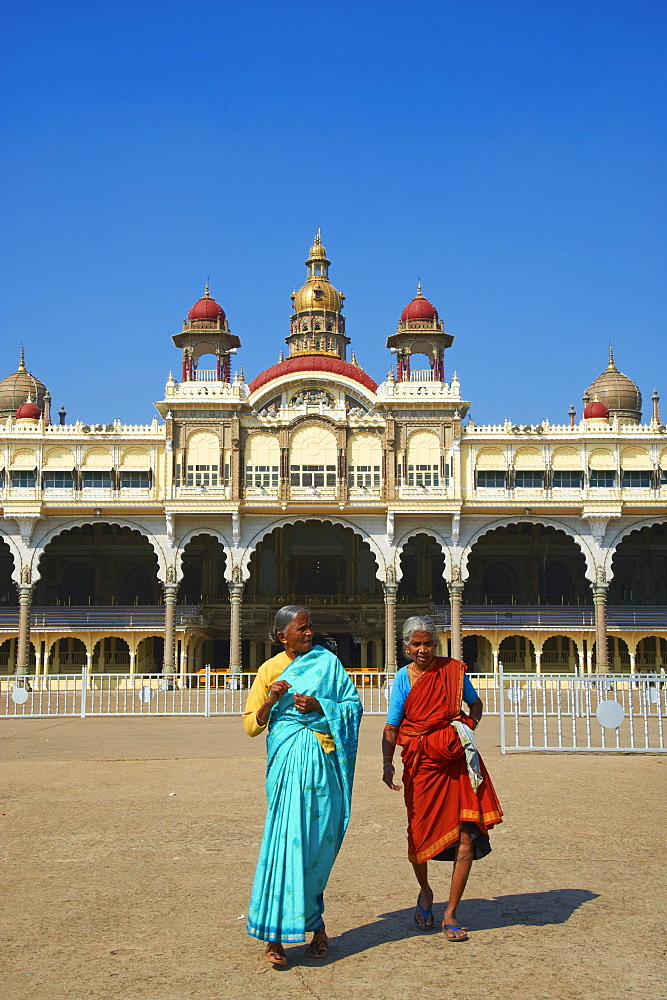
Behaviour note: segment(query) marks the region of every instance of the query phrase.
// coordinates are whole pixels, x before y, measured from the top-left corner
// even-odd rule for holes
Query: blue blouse
[[[393,685],[390,698],[386,722],[388,725],[399,726],[403,720],[404,716],[403,706],[410,691],[410,683],[407,666],[403,666],[397,673]],[[479,696],[468,677],[464,675],[463,699],[469,707]]]

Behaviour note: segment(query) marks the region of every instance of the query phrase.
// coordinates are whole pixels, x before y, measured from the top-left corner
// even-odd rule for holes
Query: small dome
[[[609,419],[609,409],[605,404],[596,399],[585,407],[583,413],[584,419]]]
[[[44,383],[27,371],[25,365],[23,348],[21,350],[18,370],[0,381],[0,418],[14,416],[18,408],[22,406],[29,397],[43,412],[45,397],[48,391]]]
[[[421,283],[418,283],[418,295],[410,301],[404,308],[401,314],[401,322],[405,323],[408,321],[437,322],[438,318],[438,312],[431,302],[421,295]]]
[[[588,399],[597,400],[605,404],[608,408],[610,416],[622,418],[638,424],[641,418],[642,397],[637,385],[627,376],[616,368],[613,357],[612,347],[610,347],[608,366],[603,373],[596,378],[586,391]]]
[[[308,311],[319,311],[340,312],[343,304],[343,295],[327,281],[310,279],[294,294],[294,310],[296,314]]]
[[[17,420],[27,419],[28,420],[38,420],[41,416],[41,411],[39,407],[29,399],[17,409],[15,416]]]
[[[198,322],[217,323],[219,318],[222,324],[226,319],[225,313],[221,306],[209,295],[209,287],[207,282],[204,296],[197,301],[190,309],[187,317],[189,322]]]

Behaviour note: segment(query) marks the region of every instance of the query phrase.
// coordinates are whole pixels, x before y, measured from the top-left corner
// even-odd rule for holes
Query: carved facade
[[[239,363],[244,348],[207,288],[173,339],[181,353],[180,382],[169,376],[156,419],[148,426],[66,424],[50,424],[48,389],[21,365],[0,384],[0,397],[11,401],[0,428],[2,446],[0,580],[0,671],[67,671],[87,663],[93,670],[186,672],[210,665],[254,669],[271,652],[266,631],[280,603],[309,603],[320,632],[334,639],[346,665],[366,669],[392,668],[397,661],[396,634],[408,613],[434,612],[454,655],[462,655],[478,670],[493,670],[500,660],[515,669],[653,669],[667,661],[667,440],[653,392],[651,420],[641,423],[641,394],[610,358],[607,368],[586,390],[584,416],[564,424],[475,426],[455,372],[449,376],[444,356],[454,340],[420,287],[386,342],[392,369],[379,385],[350,357],[342,294],[330,283],[326,253],[318,234],[306,263],[306,282],[294,295],[285,356],[247,383]]]

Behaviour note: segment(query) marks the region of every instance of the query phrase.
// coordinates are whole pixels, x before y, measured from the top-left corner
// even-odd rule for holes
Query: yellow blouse
[[[281,675],[291,661],[284,651],[269,659],[260,666],[247,698],[242,718],[245,731],[249,736],[254,737],[266,730],[266,725],[260,726],[258,722],[256,713],[264,704],[268,697],[270,687]],[[325,753],[332,753],[335,749],[335,744],[330,734],[313,730],[314,735],[318,738]]]

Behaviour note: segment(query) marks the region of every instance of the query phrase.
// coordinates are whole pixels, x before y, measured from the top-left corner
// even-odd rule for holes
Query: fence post
[[[210,664],[206,664],[205,683],[205,708],[204,713],[205,717],[210,717],[210,705],[211,683],[211,679]]]
[[[503,664],[499,659],[498,668],[499,702],[500,739],[501,749],[501,753],[505,755],[505,717],[504,694],[504,685]]]
[[[80,717],[85,719],[86,715],[87,682],[87,670],[85,666],[83,666],[81,672],[81,688],[80,711]]]

